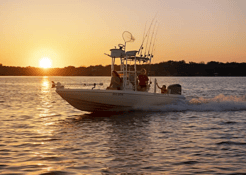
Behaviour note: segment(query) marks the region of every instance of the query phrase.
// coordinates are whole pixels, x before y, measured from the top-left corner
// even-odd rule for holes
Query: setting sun
[[[42,58],[39,62],[39,66],[42,68],[51,68],[52,64],[52,63],[51,59],[50,59],[46,57]]]

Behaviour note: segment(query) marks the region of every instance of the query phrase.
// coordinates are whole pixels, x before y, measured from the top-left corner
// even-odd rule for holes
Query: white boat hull
[[[140,107],[156,105],[163,105],[177,102],[179,100],[184,99],[184,95],[164,94],[158,94],[145,92],[131,91],[107,90],[99,90],[77,89],[68,89],[58,88],[56,91],[61,97],[74,107],[80,110],[85,111],[93,112],[104,111],[125,111],[133,109]]]

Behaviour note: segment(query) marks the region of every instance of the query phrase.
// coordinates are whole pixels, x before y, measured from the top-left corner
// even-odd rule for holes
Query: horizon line
[[[21,66],[12,66],[4,65],[1,63],[0,62],[0,67],[12,67],[27,68],[31,67],[32,68],[48,69],[62,68],[71,67],[79,68],[80,67],[85,67],[85,68],[93,66],[101,66],[106,67],[104,66],[109,66],[112,64],[104,65],[100,64],[98,65],[82,66],[73,66],[71,65],[63,67],[56,67],[44,68],[40,67],[28,66],[23,67]],[[213,61],[209,61],[205,63],[204,61],[199,62],[195,62],[191,61],[187,62],[184,60],[175,61],[173,60],[167,60],[169,61],[164,61],[157,63],[150,63],[151,65],[163,63],[170,62],[183,62],[183,61],[187,64],[193,63],[198,64],[207,64],[211,62],[221,63],[225,64],[234,63],[241,64],[245,64],[246,62],[227,62]],[[145,64],[140,64],[143,65],[147,65]],[[117,65],[119,64],[114,64]]]

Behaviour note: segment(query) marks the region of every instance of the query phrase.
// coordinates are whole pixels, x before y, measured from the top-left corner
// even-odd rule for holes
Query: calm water
[[[92,114],[77,110],[71,106],[59,96],[51,86],[50,81],[57,81],[71,83],[79,82],[84,83],[104,82],[103,89],[108,86],[110,77],[0,77],[0,174],[128,174],[241,174],[246,173],[246,78],[240,77],[157,77],[159,84],[167,84],[180,83],[183,88],[183,93],[188,99],[177,104],[165,106],[150,106],[144,109],[117,114],[109,113]]]

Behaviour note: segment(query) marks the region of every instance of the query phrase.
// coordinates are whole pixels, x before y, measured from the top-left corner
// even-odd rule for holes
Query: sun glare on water
[[[51,68],[52,64],[52,63],[51,59],[50,59],[46,57],[45,57],[41,59],[40,58],[39,65],[41,68]]]

